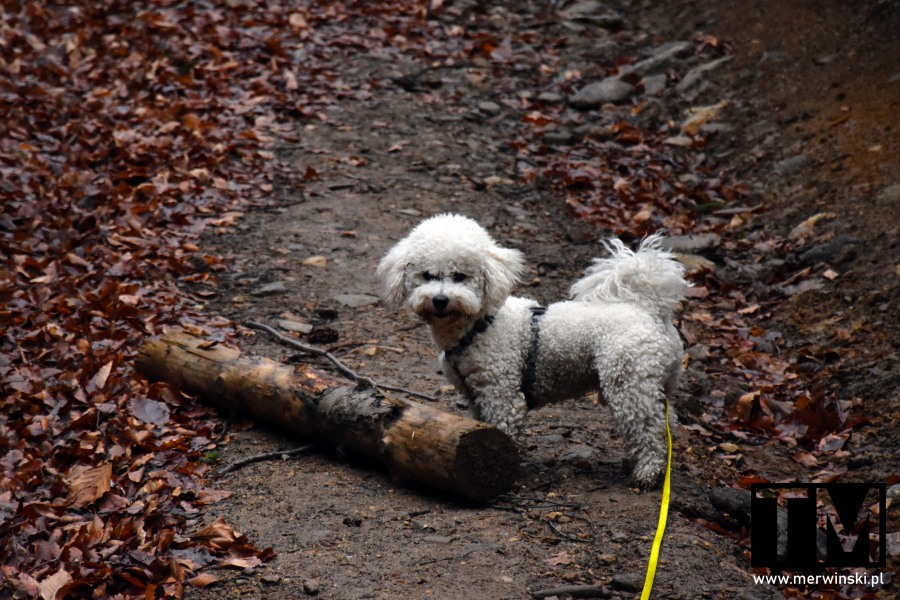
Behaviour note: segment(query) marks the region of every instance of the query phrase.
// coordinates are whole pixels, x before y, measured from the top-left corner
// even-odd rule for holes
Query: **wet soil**
[[[664,93],[657,98],[665,115],[678,119],[686,106],[729,102],[705,151],[721,175],[746,184],[762,209],[747,216],[755,226],[784,237],[812,214],[833,212],[837,216],[821,221],[810,246],[847,234],[858,239],[851,254],[828,257],[811,268],[839,274],[826,288],[788,297],[773,310],[765,327],[779,329],[788,346],[815,344],[835,351],[828,367],[843,396],[862,398],[869,420],[854,431],[857,462],[849,477],[866,482],[900,474],[900,403],[897,368],[900,212],[900,66],[900,10],[895,2],[666,1],[618,3],[624,20],[615,33],[553,30],[588,42],[570,44],[572,65],[615,55],[636,56],[659,44],[707,35],[729,45],[731,57],[686,94]],[[293,319],[336,331],[336,353],[351,367],[380,381],[437,395],[436,405],[450,412],[466,412],[435,367],[437,352],[426,330],[412,316],[379,302],[353,308],[335,299],[341,294],[379,294],[373,270],[387,249],[422,218],[445,211],[465,213],[485,224],[500,242],[524,250],[532,267],[518,293],[545,302],[557,301],[600,248],[583,240],[583,226],[569,215],[558,190],[522,183],[506,141],[517,135],[522,116],[505,105],[493,106],[492,86],[460,68],[441,71],[442,84],[457,91],[437,97],[384,82],[367,99],[343,101],[330,123],[300,123],[299,141],[282,143],[278,156],[301,174],[311,167],[318,173],[300,188],[282,187],[272,208],[247,213],[237,228],[206,238],[203,251],[223,257],[230,268],[205,312],[241,322]],[[632,490],[608,409],[583,397],[532,413],[522,449],[522,475],[514,489],[491,505],[476,505],[399,480],[363,459],[323,445],[295,459],[254,464],[213,483],[235,494],[208,509],[209,522],[221,516],[260,546],[273,546],[278,558],[250,572],[221,572],[218,584],[188,593],[193,598],[529,598],[538,590],[585,583],[603,586],[596,598],[636,598],[640,592],[659,509],[660,493]],[[712,489],[734,485],[742,470],[713,451],[718,440],[681,425],[675,430],[673,505],[653,594],[659,598],[779,598],[779,589],[753,583],[743,547],[719,531],[741,532],[740,522],[723,515]],[[222,448],[221,463],[305,443],[282,433],[238,423]],[[346,51],[344,78],[349,86],[421,72],[424,65]],[[773,480],[804,477],[803,467],[787,458],[793,449],[772,443],[742,447],[745,461]],[[241,349],[283,361],[318,361],[248,332]],[[517,26],[517,2],[483,8],[499,28]],[[703,387],[703,374],[689,370],[679,402],[690,404],[692,391]],[[252,292],[281,281],[290,292],[258,295]],[[725,269],[760,257],[717,257]],[[893,598],[897,583],[876,593]]]

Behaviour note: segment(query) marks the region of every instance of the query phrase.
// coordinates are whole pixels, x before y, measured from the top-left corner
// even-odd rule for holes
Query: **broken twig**
[[[362,376],[351,369],[330,352],[308,345],[281,334],[271,327],[267,325],[252,321],[248,321],[244,325],[249,328],[265,332],[283,344],[327,359],[334,365],[343,376],[365,387],[373,387],[385,391],[391,391],[401,393],[431,401],[436,401],[435,397],[403,388],[380,384],[368,377]]]
[[[279,459],[286,457],[293,457],[304,453],[314,447],[316,444],[307,444],[297,448],[285,451],[279,451],[266,453],[252,456],[236,461],[219,471],[218,475],[224,475],[240,469],[247,465],[263,461]]]

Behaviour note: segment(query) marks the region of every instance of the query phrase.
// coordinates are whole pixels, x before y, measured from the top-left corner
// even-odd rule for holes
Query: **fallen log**
[[[387,397],[373,388],[353,387],[343,380],[303,365],[285,365],[266,358],[243,356],[240,350],[215,344],[182,332],[176,332],[148,342],[141,348],[136,359],[137,369],[151,380],[168,382],[188,393],[196,394],[219,408],[246,413],[257,422],[283,429],[302,438],[327,442],[376,460],[387,466],[396,477],[420,482],[479,501],[488,501],[510,488],[518,475],[519,457],[515,443],[504,433],[490,425],[413,402]]]

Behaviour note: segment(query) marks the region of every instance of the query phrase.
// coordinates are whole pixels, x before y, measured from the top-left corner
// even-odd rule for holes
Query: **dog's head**
[[[377,274],[384,284],[385,298],[396,304],[404,304],[435,329],[455,329],[494,311],[501,306],[517,283],[524,269],[524,257],[519,251],[498,246],[485,229],[471,219],[458,215],[444,214],[423,221],[391,249],[378,266]]]

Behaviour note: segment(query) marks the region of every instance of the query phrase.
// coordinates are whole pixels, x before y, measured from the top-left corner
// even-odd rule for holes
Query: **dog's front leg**
[[[495,386],[489,386],[479,390],[474,400],[470,400],[470,411],[474,407],[473,416],[500,429],[509,435],[518,443],[525,425],[528,408],[524,395],[519,391],[513,391],[503,387]]]

